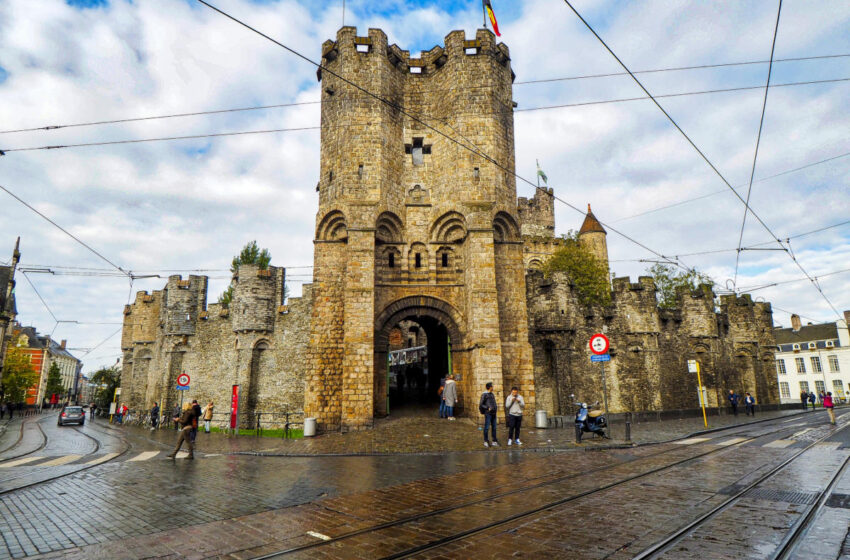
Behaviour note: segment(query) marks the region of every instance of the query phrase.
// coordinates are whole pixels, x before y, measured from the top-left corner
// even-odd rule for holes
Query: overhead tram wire
[[[132,274],[114,263],[77,237],[72,234],[45,215],[2,185],[0,185],[0,188],[19,202],[61,231],[104,261],[116,269],[131,278]]]
[[[40,301],[53,319],[55,323],[59,324],[59,321],[37,289],[34,284],[29,278],[26,272],[22,271],[23,276],[32,288]]]
[[[691,198],[682,200],[668,205],[662,206],[635,214],[613,220],[614,223],[631,219],[666,209],[685,204],[706,198],[728,191],[724,188],[706,194]],[[755,183],[758,183],[782,176],[832,161],[850,156],[850,151],[836,156],[824,159],[758,179]],[[740,185],[736,188],[741,188],[746,185]]]
[[[632,78],[644,92],[682,135],[714,172],[753,215],[762,226],[789,256],[804,275],[808,277],[814,287],[838,317],[843,317],[835,307],[820,287],[798,260],[752,208],[748,204],[732,186],[729,182],[705,154],[684,131],[675,120],[652,95],[643,84],[629,69],[601,37],[576,9],[569,0],[564,0],[565,3],[605,48]]]
[[[296,104],[273,105],[197,112],[168,115],[100,121],[67,125],[57,125],[5,131],[0,131],[0,134],[8,133],[53,130],[63,128],[91,126],[103,124],[121,123],[203,115],[242,111],[264,110],[270,108],[291,106]],[[64,148],[174,140],[197,139],[213,137],[309,130],[310,127],[233,132],[201,135],[167,137],[129,141],[118,141],[69,145],[57,145],[28,148],[12,148],[0,150],[4,154],[8,152],[59,149]],[[632,102],[650,99],[646,96],[632,97],[571,103],[496,111],[484,114],[512,114],[538,111]],[[749,91],[763,89],[763,85],[703,90],[656,95],[655,98],[670,98],[721,93]],[[781,83],[770,85],[771,88],[789,87],[846,82],[850,81],[850,77]],[[477,116],[482,113],[461,113],[457,116],[473,115]],[[314,104],[327,103],[321,101],[299,103],[302,104]],[[339,126],[359,126],[357,125],[335,125]],[[321,127],[312,127],[313,130]],[[346,101],[342,99],[335,102]]]
[[[752,190],[754,176],[756,168],[767,102],[773,65],[773,60],[781,13],[782,5],[782,0],[779,0],[775,27],[773,37],[769,64],[760,119],[749,184],[745,203],[745,207],[740,230],[733,282],[733,286],[736,286],[740,260],[742,242],[748,213]]]
[[[304,55],[240,20],[203,0],[196,0],[202,4],[231,20],[279,46],[292,54],[356,89],[412,119],[444,138],[490,163],[502,170],[512,175],[536,189],[543,190],[539,186],[510,169],[482,151],[463,143],[428,123],[411,113],[399,104],[386,99],[372,92],[316,62]],[[611,226],[600,222],[605,227],[660,258],[665,259],[672,265],[690,270],[676,262],[671,261],[658,252]],[[556,196],[553,197],[582,215],[586,214],[581,209]]]

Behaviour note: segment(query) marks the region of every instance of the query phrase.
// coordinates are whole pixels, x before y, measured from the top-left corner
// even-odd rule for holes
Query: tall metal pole
[[[346,5],[345,0],[343,0],[342,3],[342,25],[344,28],[345,24],[345,13]]]
[[[607,386],[604,368],[604,362],[600,361],[602,377],[603,387],[603,398],[606,420],[609,415],[607,397]]]

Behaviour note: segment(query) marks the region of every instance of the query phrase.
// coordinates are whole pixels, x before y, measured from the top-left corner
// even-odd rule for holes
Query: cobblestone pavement
[[[361,531],[341,543],[294,553],[293,557],[375,557],[523,512],[584,492],[589,495],[422,554],[423,558],[487,556],[491,540],[532,557],[573,555],[579,558],[618,554],[609,544],[622,542],[624,559],[658,539],[670,528],[723,498],[719,490],[734,485],[828,433],[824,412],[797,415],[777,414],[771,422],[740,425],[730,431],[713,432],[670,444],[604,449],[602,441],[575,448],[570,430],[525,430],[523,449],[484,449],[475,424],[414,417],[380,424],[375,431],[290,441],[199,434],[197,461],[165,460],[177,433],[109,425],[100,419],[81,428],[57,427],[55,413],[13,421],[0,439],[0,510],[0,558],[39,555],[76,558],[249,558],[272,551],[325,542],[321,539]],[[828,473],[849,443],[839,438],[834,444],[820,446],[820,456],[780,485],[787,486],[805,478],[811,486]],[[640,424],[642,437],[666,440],[702,428],[702,419]],[[622,479],[709,451],[714,456],[623,484]],[[827,508],[834,548],[840,549],[847,535],[839,529],[847,509]],[[769,500],[764,512],[750,507],[767,525],[774,520]],[[398,519],[428,515],[399,525]],[[595,491],[606,484],[618,485],[604,492]],[[599,523],[606,527],[605,539],[599,537]],[[391,525],[377,532],[374,527],[382,522]],[[768,434],[750,442],[739,439]],[[702,473],[703,479],[694,481],[693,472]],[[269,456],[241,454],[260,451]]]

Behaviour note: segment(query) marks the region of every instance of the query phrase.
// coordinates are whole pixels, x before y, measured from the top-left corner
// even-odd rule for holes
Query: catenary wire
[[[80,356],[80,360],[86,356],[101,346],[116,335],[122,331],[123,325],[121,327],[100,342],[89,350]]]
[[[759,125],[753,160],[745,204],[740,231],[734,271],[733,286],[737,284],[737,280],[744,232],[750,203],[753,183],[757,162],[765,115],[768,96],[770,89],[770,81],[772,72],[774,55],[780,20],[782,5],[782,0],[779,0],[776,20],[771,49],[770,58]]]
[[[773,232],[755,211],[747,205],[744,200],[719,170],[678,124],[675,120],[651,94],[642,83],[628,68],[601,37],[576,9],[569,0],[564,0],[565,4],[569,7],[605,48],[632,78],[635,82],[662,112],[701,157],[741,202],[745,204],[753,216],[786,252],[798,268],[808,277],[815,288],[837,316],[841,317],[841,315],[817,283],[811,277],[799,261]]]
[[[368,90],[346,78],[336,73],[306,56],[244,22],[203,0],[197,1],[247,29],[270,41],[296,56],[358,90],[405,115],[444,138],[479,157],[537,189],[543,190],[533,182],[521,176],[482,151],[463,143],[412,114],[399,104],[386,99]],[[642,243],[612,227],[608,226],[610,230],[660,258],[666,258],[661,254]],[[558,197],[553,197],[580,214],[585,214],[581,209]],[[680,263],[667,260],[670,264],[684,268]]]
[[[23,276],[32,288],[40,301],[53,319],[55,323],[59,322],[57,318],[48,305],[26,273],[22,271]]]
[[[44,214],[39,211],[22,199],[2,185],[0,185],[0,188],[19,202],[38,215],[61,231],[104,261],[127,276],[131,276],[132,275],[119,266],[115,264],[90,246],[66,230]]]
[[[671,204],[659,207],[621,218],[616,219],[611,223],[616,223],[659,211],[696,201],[719,194],[727,192],[727,189],[719,189],[710,193],[687,199],[682,200]],[[836,156],[824,159],[768,176],[761,178],[754,182],[758,183],[782,176],[832,161],[850,156],[850,151]],[[740,185],[735,188],[741,188],[746,185]]]
[[[8,148],[0,149],[0,155],[8,153],[28,151],[53,150],[69,148],[142,143],[165,141],[174,141],[232,136],[315,130],[320,130],[322,126],[285,128],[248,131],[240,131],[179,136],[109,141],[76,144],[39,146],[19,148]],[[646,96],[634,97],[551,105],[518,109],[507,109],[483,113],[457,113],[456,117],[531,112],[631,102],[651,99]],[[656,95],[655,98],[670,98],[719,93],[748,91],[764,89],[764,85],[694,91]],[[824,84],[829,83],[850,82],[850,77],[830,79],[772,84],[771,88]],[[361,124],[324,126],[331,128],[365,126]],[[419,113],[421,117],[436,118],[425,114]],[[443,122],[457,133],[456,129],[447,123]],[[242,111],[253,110],[250,108],[236,109]],[[201,114],[205,113],[189,113],[188,115]],[[256,107],[260,109],[265,107]]]
[[[103,120],[65,124],[56,124],[17,129],[3,130],[0,134],[56,130],[66,128],[104,125],[208,115],[271,109],[327,103],[327,101],[313,101],[297,102],[246,107],[177,113],[171,114]],[[663,68],[635,71],[636,74],[670,72],[688,70],[763,64],[769,61],[744,61],[738,62]],[[551,82],[590,79],[629,75],[625,72],[565,77],[514,82],[513,86]],[[845,54],[821,55],[817,56],[776,59],[773,63],[830,59],[850,57],[849,53]],[[445,90],[424,90],[419,93],[446,91],[452,91],[459,88],[449,88]],[[493,86],[476,86],[488,88]]]

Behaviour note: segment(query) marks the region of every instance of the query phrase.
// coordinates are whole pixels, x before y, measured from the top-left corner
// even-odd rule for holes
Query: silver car
[[[61,426],[69,424],[74,424],[83,425],[85,421],[85,412],[81,406],[65,406],[62,410],[59,416],[57,425]]]

